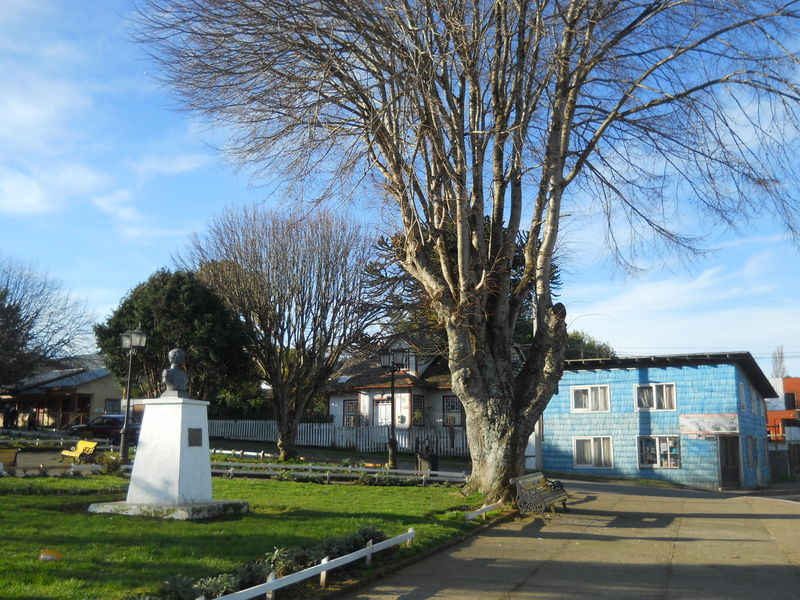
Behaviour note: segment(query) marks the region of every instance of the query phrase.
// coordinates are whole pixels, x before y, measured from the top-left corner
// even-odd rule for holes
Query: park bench
[[[0,448],[0,463],[4,468],[14,466],[16,465],[16,462],[18,450],[11,448]]]
[[[70,457],[73,462],[84,463],[93,463],[95,459],[95,449],[98,443],[82,440],[81,440],[70,450],[63,450],[61,453],[61,457],[60,462],[63,462],[64,458]]]
[[[560,481],[549,480],[541,473],[537,472],[510,479],[510,483],[516,485],[516,501],[518,510],[521,515],[528,513],[537,513],[544,520],[545,512],[549,509],[555,514],[555,504],[561,501],[563,509],[567,512],[566,502],[568,495]]]

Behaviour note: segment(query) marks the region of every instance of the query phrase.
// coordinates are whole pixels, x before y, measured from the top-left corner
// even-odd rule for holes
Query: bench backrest
[[[17,449],[0,449],[0,463],[6,466],[14,466],[16,461]]]
[[[541,472],[536,472],[527,474],[511,479],[510,483],[525,487],[544,485],[546,478]]]
[[[91,454],[94,452],[97,442],[93,442],[82,440],[77,442],[75,448],[75,452],[82,453]]]

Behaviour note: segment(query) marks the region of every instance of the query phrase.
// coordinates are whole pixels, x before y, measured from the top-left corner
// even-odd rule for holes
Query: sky
[[[105,320],[126,294],[158,269],[171,266],[192,232],[200,232],[224,207],[262,201],[280,206],[280,200],[229,165],[218,148],[226,143],[224,132],[215,131],[182,111],[153,75],[153,65],[132,38],[132,0],[3,0],[0,4],[0,232],[0,255],[24,262],[60,281],[74,297],[85,300],[98,321]],[[559,300],[566,305],[568,325],[612,346],[620,356],[750,351],[769,377],[772,370],[771,353],[782,345],[789,374],[800,377],[800,253],[771,220],[766,218],[741,228],[740,237],[721,235],[707,242],[714,251],[688,265],[669,258],[632,278],[614,267],[601,248],[598,231],[577,222],[564,228],[563,237],[570,258],[563,263]]]

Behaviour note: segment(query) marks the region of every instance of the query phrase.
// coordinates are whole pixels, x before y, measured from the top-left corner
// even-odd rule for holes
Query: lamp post
[[[131,389],[131,380],[132,358],[135,352],[136,348],[142,348],[146,345],[147,334],[141,330],[139,325],[136,329],[127,331],[120,335],[120,347],[124,350],[128,350],[128,367],[126,387],[126,403],[123,424],[120,434],[120,459],[121,463],[129,463],[129,423],[131,407],[130,399]]]
[[[387,444],[388,466],[391,469],[397,469],[397,440],[395,434],[396,415],[395,402],[395,374],[399,371],[407,368],[407,351],[403,348],[396,348],[392,349],[388,349],[380,354],[381,367],[390,374],[391,386],[391,420],[389,430],[389,439]]]

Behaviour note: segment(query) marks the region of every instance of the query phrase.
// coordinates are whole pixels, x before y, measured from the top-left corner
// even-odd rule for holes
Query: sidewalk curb
[[[364,587],[386,576],[423,560],[431,556],[456,545],[475,536],[489,528],[502,523],[512,520],[518,516],[517,510],[506,509],[503,513],[471,530],[449,539],[442,543],[423,552],[404,559],[378,568],[358,580],[329,591],[323,591],[312,596],[316,600],[327,600],[334,599]]]

